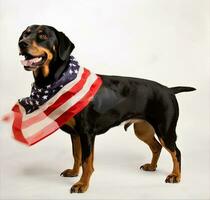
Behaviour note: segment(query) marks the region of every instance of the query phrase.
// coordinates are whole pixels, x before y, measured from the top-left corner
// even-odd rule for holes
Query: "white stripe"
[[[82,89],[76,94],[66,102],[59,107],[55,110],[47,117],[42,120],[37,122],[26,128],[22,130],[23,134],[25,137],[29,137],[35,134],[50,124],[65,112],[69,109],[75,104],[80,101],[81,98],[87,93],[94,82],[96,81],[97,77],[95,74],[90,74],[90,75],[87,80]]]
[[[45,110],[50,106],[63,94],[67,91],[68,91],[76,84],[81,80],[82,75],[84,71],[84,68],[80,67],[79,71],[77,75],[76,79],[75,79],[69,83],[64,86],[56,95],[49,99],[49,100],[39,107],[39,109],[35,110],[35,111],[29,114],[26,114],[25,109],[23,109],[22,114],[23,114],[23,118],[22,121],[28,120],[29,119],[39,114]]]

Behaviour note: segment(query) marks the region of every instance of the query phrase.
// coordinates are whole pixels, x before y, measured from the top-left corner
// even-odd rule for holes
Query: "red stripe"
[[[93,84],[91,86],[88,92],[81,98],[79,102],[78,102],[68,110],[62,115],[58,118],[57,117],[56,122],[60,125],[58,126],[62,126],[62,125],[73,117],[74,117],[74,115],[80,112],[88,105],[93,98],[100,87],[102,83],[102,80],[99,78],[97,78]]]
[[[42,140],[53,133],[58,129],[59,129],[58,125],[54,120],[54,122],[44,128],[40,131],[35,134],[34,135],[27,138],[26,138],[28,142],[28,143],[30,146]]]
[[[21,112],[18,104],[14,104],[16,105],[12,108],[12,110],[14,113],[14,119],[12,127],[13,132],[15,139],[23,143],[28,144],[28,143],[24,137],[21,130],[22,118],[22,114]]]
[[[43,129],[32,136],[27,138],[28,144],[31,145],[32,145],[43,139],[48,136],[54,132],[61,126],[64,124],[78,113],[87,106],[94,96],[100,87],[102,83],[102,80],[98,77],[94,83],[91,86],[89,90],[82,99],[73,106],[59,117],[52,123],[43,128]],[[55,122],[57,122],[58,126],[55,126]]]
[[[29,126],[38,122],[44,119],[45,118],[52,112],[56,109],[63,104],[78,92],[80,91],[87,80],[91,72],[86,69],[85,68],[81,78],[79,82],[74,85],[71,89],[63,94],[50,106],[44,111],[33,117],[24,121],[23,120],[22,127],[23,129],[29,127]]]

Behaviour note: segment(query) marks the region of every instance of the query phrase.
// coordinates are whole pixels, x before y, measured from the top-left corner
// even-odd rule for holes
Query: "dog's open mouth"
[[[37,56],[34,56],[30,54],[26,53],[22,54],[20,54],[21,58],[21,63],[24,67],[26,70],[31,71],[35,70],[39,67],[43,65],[47,58],[47,55],[45,54]]]

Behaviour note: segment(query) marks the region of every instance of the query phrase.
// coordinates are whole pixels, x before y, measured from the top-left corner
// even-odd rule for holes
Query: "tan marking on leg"
[[[72,170],[73,174],[78,175],[79,173],[79,169],[81,165],[82,155],[81,146],[80,137],[76,135],[77,136],[70,136],[72,137],[73,149],[74,163],[73,168]]]
[[[81,177],[79,181],[73,185],[71,189],[71,193],[82,193],[86,191],[88,189],[89,185],[90,178],[94,170],[93,164],[94,154],[94,149],[93,149],[89,156],[84,162],[82,165],[83,172]]]
[[[73,177],[78,176],[80,167],[81,165],[81,159],[82,155],[81,148],[80,136],[77,134],[71,134],[72,147],[72,151],[74,160],[73,168],[71,169],[66,169],[63,173],[62,171],[61,176],[68,177]],[[72,118],[64,124],[68,125],[72,128],[74,128],[76,124],[76,120],[73,118]]]
[[[180,182],[181,178],[181,171],[180,164],[178,160],[176,155],[176,151],[172,151],[166,147],[164,142],[161,138],[160,141],[161,143],[170,154],[172,158],[173,164],[173,168],[172,173],[168,175],[165,181],[168,183],[176,183]]]
[[[61,173],[61,176],[68,177],[73,177],[78,176],[80,167],[81,165],[81,160],[82,154],[81,147],[80,136],[78,135],[71,135],[72,145],[72,149],[74,160],[73,168],[71,169],[67,169]]]
[[[134,128],[135,134],[137,137],[148,145],[152,152],[152,158],[151,163],[141,166],[141,170],[142,169],[146,171],[155,171],[157,166],[157,164],[161,151],[162,146],[160,144],[156,139],[154,136],[155,132],[152,126],[147,122],[143,120],[139,120],[134,123]]]

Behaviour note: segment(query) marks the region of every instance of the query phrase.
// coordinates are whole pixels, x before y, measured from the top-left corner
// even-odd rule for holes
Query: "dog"
[[[80,180],[71,187],[71,193],[83,193],[88,189],[91,176],[94,170],[93,164],[94,156],[94,144],[95,136],[106,132],[111,128],[119,125],[123,122],[125,122],[124,128],[126,131],[128,127],[133,124],[135,135],[141,140],[148,145],[152,152],[152,158],[151,162],[143,165],[139,168],[146,171],[155,171],[162,147],[164,147],[171,155],[173,162],[173,171],[165,179],[165,183],[176,183],[180,182],[181,176],[181,153],[176,144],[176,128],[179,112],[178,104],[176,99],[175,94],[182,92],[186,92],[196,90],[192,87],[181,87],[183,86],[169,88],[153,81],[137,78],[115,76],[99,75],[102,80],[102,85],[90,103],[81,112],[71,119],[60,128],[71,135],[74,163],[72,169],[67,169],[60,174],[64,177],[73,177],[78,176],[80,167],[82,166],[82,174]],[[33,25],[26,28],[20,36],[18,44],[20,52],[26,59],[22,62],[26,71],[32,71],[37,86],[43,87],[56,81],[63,73],[67,65],[71,53],[75,47],[74,45],[64,33],[57,31],[54,27],[43,25]]]

